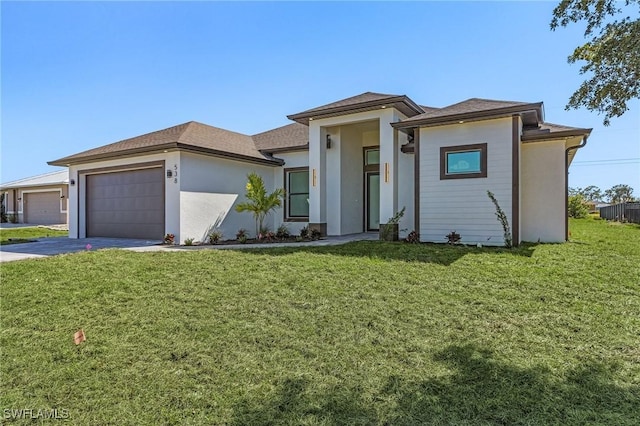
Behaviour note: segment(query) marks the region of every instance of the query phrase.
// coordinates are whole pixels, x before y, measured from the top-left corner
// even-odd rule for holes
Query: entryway
[[[378,231],[380,223],[380,175],[379,171],[380,155],[379,147],[364,147],[364,188],[365,210],[364,215],[365,231]]]

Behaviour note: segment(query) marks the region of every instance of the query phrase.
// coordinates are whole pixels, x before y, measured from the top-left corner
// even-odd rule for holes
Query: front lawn
[[[2,264],[0,336],[0,409],[52,409],[65,410],[73,424],[228,424],[232,425],[277,424],[392,424],[579,424],[636,425],[640,416],[640,227],[587,219],[572,222],[572,243],[524,246],[516,250],[452,246],[361,242],[340,246],[140,253],[118,250],[96,251]],[[82,327],[88,340],[76,348],[72,334]]]
[[[0,245],[4,245],[13,244],[36,241],[38,238],[49,237],[68,236],[68,231],[55,230],[44,227],[35,227],[13,228],[4,228],[0,229]]]

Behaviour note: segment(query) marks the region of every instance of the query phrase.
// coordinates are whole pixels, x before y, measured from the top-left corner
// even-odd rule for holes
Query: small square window
[[[480,144],[444,147],[440,147],[440,179],[480,178],[487,177],[487,143]]]

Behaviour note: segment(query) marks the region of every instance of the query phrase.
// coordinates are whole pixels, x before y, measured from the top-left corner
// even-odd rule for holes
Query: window
[[[487,143],[480,144],[444,147],[440,147],[440,179],[481,178],[487,177]]]
[[[379,165],[380,163],[380,151],[378,147],[370,149],[371,148],[365,148],[365,166],[372,165]]]
[[[285,209],[285,220],[290,221],[308,221],[309,213],[309,172],[308,168],[296,168],[294,169],[285,169],[285,188],[286,192]]]

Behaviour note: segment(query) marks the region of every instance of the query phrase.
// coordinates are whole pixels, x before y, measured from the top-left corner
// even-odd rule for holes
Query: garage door
[[[54,192],[46,192],[28,193],[24,194],[24,198],[23,205],[26,223],[35,224],[57,224],[62,223],[60,210],[61,204],[60,191]]]
[[[88,237],[109,237],[132,238],[162,239],[164,235],[164,177],[162,168],[144,169],[92,175],[86,176],[86,228]]]

